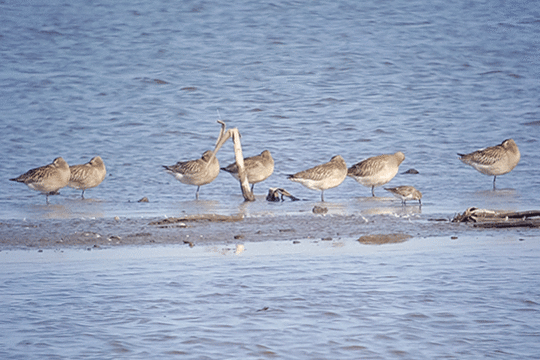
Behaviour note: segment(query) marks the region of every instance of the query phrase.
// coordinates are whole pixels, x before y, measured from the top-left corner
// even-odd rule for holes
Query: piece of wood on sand
[[[527,227],[536,228],[540,227],[540,210],[524,211],[517,212],[511,211],[504,211],[481,209],[472,207],[467,209],[461,214],[457,214],[452,220],[452,222],[459,222],[474,223],[472,226],[482,228],[504,228]]]
[[[234,148],[236,164],[238,168],[238,172],[242,193],[245,201],[255,201],[255,197],[250,188],[244,164],[244,158],[243,156],[240,138],[241,138],[240,134],[237,128],[226,130],[226,125],[223,121],[219,120],[217,122],[221,124],[221,128],[219,136],[212,156],[215,156],[217,152],[226,141],[230,138],[232,138]],[[209,164],[212,159],[210,159]]]

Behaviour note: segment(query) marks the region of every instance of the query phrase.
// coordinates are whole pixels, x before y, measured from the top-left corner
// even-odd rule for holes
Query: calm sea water
[[[90,251],[0,252],[3,270],[0,274],[0,356],[4,359],[82,358],[141,359],[181,358],[190,359],[393,359],[537,359],[540,352],[540,271],[538,264],[539,241],[524,241],[509,236],[495,240],[476,237],[416,239],[399,245],[367,246],[354,241],[287,244],[276,242],[246,244],[244,253],[234,254],[234,247],[130,248]]]
[[[430,1],[237,2],[230,4],[196,1],[47,1],[7,1],[0,2],[0,180],[0,219],[4,222],[26,219],[152,217],[197,212],[262,214],[303,212],[319,201],[321,195],[285,179],[287,175],[327,161],[338,153],[351,165],[369,156],[400,151],[407,155],[400,171],[415,168],[419,175],[397,175],[388,185],[415,185],[424,195],[420,216],[449,216],[470,206],[514,210],[540,209],[539,147],[540,125],[540,11],[528,2]],[[351,242],[336,256],[292,253],[238,259],[218,256],[153,256],[140,248],[141,257],[122,257],[127,250],[113,252],[110,258],[63,260],[60,253],[46,261],[2,251],[0,356],[4,358],[33,357],[148,358],[187,354],[194,358],[268,358],[440,358],[536,358],[538,349],[538,249],[531,238],[519,242],[520,232],[505,232],[498,236],[455,242],[415,239],[404,244],[372,249]],[[196,187],[180,184],[160,167],[199,157],[213,147],[219,131],[218,118],[241,131],[245,157],[270,149],[275,160],[275,173],[255,189],[259,201],[244,205],[237,182],[227,173],[201,189],[201,202],[194,201]],[[46,206],[44,197],[9,179],[61,156],[70,164],[84,163],[97,154],[104,159],[109,173],[105,181],[80,201],[80,191],[65,189]],[[497,179],[499,190],[491,191],[492,179],[459,162],[456,154],[498,144],[512,137],[521,149],[522,160],[512,172]],[[370,190],[347,178],[342,185],[325,193],[328,208],[348,214],[395,206],[389,199],[370,199]],[[278,185],[306,202],[266,204],[263,194]],[[222,166],[234,161],[230,142],[217,154]],[[145,195],[150,203],[136,203]]]

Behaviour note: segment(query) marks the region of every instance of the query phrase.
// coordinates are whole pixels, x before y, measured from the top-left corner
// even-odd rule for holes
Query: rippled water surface
[[[378,199],[350,178],[324,194],[329,214],[392,214],[405,211],[424,221],[436,215],[446,218],[471,206],[494,209],[527,210],[540,208],[539,148],[540,126],[540,10],[525,1],[377,1],[287,2],[237,1],[232,4],[200,1],[9,1],[0,1],[0,219],[6,224],[26,219],[56,225],[63,219],[149,218],[192,213],[244,214],[248,216],[307,213],[319,202],[320,195],[286,179],[286,175],[323,163],[340,153],[349,166],[369,156],[402,151],[407,157],[389,186],[413,185],[423,192],[423,206],[402,207],[377,188]],[[97,251],[0,252],[0,358],[225,358],[370,359],[467,358],[534,359],[540,354],[538,247],[534,230],[511,230],[450,238],[413,238],[405,243],[374,247],[346,239],[317,243],[302,238],[301,244],[246,243],[246,251],[238,256],[223,247],[110,249]],[[225,173],[201,189],[201,201],[194,201],[196,187],[182,185],[160,167],[195,158],[214,146],[219,131],[218,118],[240,130],[245,157],[270,149],[275,160],[275,173],[256,187],[257,202],[244,204],[237,181]],[[44,197],[9,179],[61,156],[70,164],[84,163],[99,154],[109,170],[105,181],[80,200],[80,192],[66,187],[46,205]],[[498,144],[512,137],[521,150],[521,161],[513,171],[497,179],[498,191],[492,191],[492,179],[459,162],[456,154]],[[263,200],[269,187],[281,186],[305,201],[270,204]],[[234,161],[232,144],[227,143],[217,155],[222,166]],[[399,230],[399,225],[386,226],[383,218],[381,231]],[[401,174],[414,167],[418,175]],[[148,203],[136,202],[146,195]]]
[[[416,239],[400,244],[381,246],[362,245],[355,241],[327,242],[303,241],[299,244],[274,242],[246,244],[245,251],[237,254],[234,247],[156,248],[128,248],[92,251],[78,250],[33,252],[1,251],[0,258],[3,263],[0,278],[0,355],[3,359],[20,358],[178,358],[199,359],[207,358],[366,359],[471,359],[486,358],[509,359],[536,359],[540,351],[540,301],[539,242],[508,237],[499,239],[449,238]]]
[[[301,198],[317,201],[320,195],[288,181],[285,176],[326,161],[340,153],[349,166],[369,156],[402,151],[407,156],[400,170],[417,169],[420,175],[398,175],[389,185],[414,185],[424,193],[424,212],[460,212],[469,206],[527,209],[539,206],[538,150],[539,124],[539,12],[527,2],[470,2],[408,1],[368,2],[346,1],[322,2],[235,2],[234,6],[195,1],[114,2],[108,3],[79,1],[19,2],[4,1],[0,6],[0,122],[2,162],[0,166],[0,219],[17,219],[54,216],[54,211],[43,210],[44,197],[9,179],[62,155],[69,164],[83,163],[99,154],[107,164],[108,175],[103,184],[85,194],[95,202],[80,203],[78,191],[67,188],[50,201],[63,208],[62,217],[161,216],[193,211],[194,187],[181,184],[163,171],[161,165],[196,158],[213,147],[220,128],[216,121],[220,116],[231,127],[239,128],[246,157],[270,149],[276,161],[275,173],[255,191],[264,195],[269,187],[282,186]],[[521,149],[522,160],[514,171],[499,178],[500,192],[490,192],[492,179],[461,163],[455,154],[497,144],[512,137]],[[238,183],[224,172],[214,182],[201,188],[201,199],[215,202],[214,212],[237,212],[241,198]],[[326,200],[345,204],[352,212],[371,192],[348,177],[340,187],[327,191]],[[234,158],[230,142],[218,153],[222,166],[232,162]],[[145,195],[151,202],[147,204],[135,203]],[[379,188],[376,193],[382,197],[386,192]]]

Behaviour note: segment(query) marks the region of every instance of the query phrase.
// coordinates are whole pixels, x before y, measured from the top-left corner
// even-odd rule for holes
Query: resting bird
[[[347,174],[363,186],[371,187],[373,197],[375,196],[374,192],[374,188],[385,184],[394,178],[398,171],[400,164],[405,160],[405,155],[401,152],[397,152],[393,154],[386,154],[368,158],[350,167]]]
[[[218,159],[214,156],[212,150],[207,150],[200,159],[181,162],[171,166],[163,166],[166,172],[173,176],[182,183],[197,186],[196,199],[199,199],[199,191],[201,186],[211,183],[218,175],[220,170]]]
[[[288,176],[289,180],[300,183],[306,187],[313,190],[321,190],[321,201],[324,201],[324,190],[336,187],[343,182],[347,175],[347,166],[344,160],[340,155],[336,155],[328,162],[314,167]]]
[[[496,181],[496,177],[507,173],[513,170],[520,161],[520,152],[516,144],[513,139],[507,139],[498,145],[478,150],[468,154],[462,154],[458,153],[461,161],[471,166],[480,172],[487,175],[494,176],[493,183],[493,189],[495,189]]]
[[[62,157],[58,157],[50,164],[40,167],[32,169],[16,178],[10,179],[12,181],[20,182],[26,184],[30,189],[38,191],[46,195],[46,201],[48,205],[49,203],[48,195],[53,195],[58,193],[58,190],[68,185],[70,177],[70,169],[68,164]]]
[[[269,150],[265,150],[260,154],[255,156],[244,158],[244,165],[247,175],[248,183],[252,184],[251,189],[252,193],[255,184],[261,182],[265,180],[273,173],[274,167],[274,161]],[[235,179],[239,180],[238,168],[235,162],[226,167],[220,169],[230,173]]]
[[[73,165],[69,167],[71,172],[70,180],[68,184],[69,187],[82,190],[81,196],[84,200],[84,194],[85,190],[98,186],[104,179],[106,175],[106,168],[100,156],[95,156],[88,163],[79,165]]]

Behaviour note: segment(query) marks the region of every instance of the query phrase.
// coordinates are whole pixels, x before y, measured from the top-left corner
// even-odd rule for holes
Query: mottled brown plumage
[[[324,201],[324,190],[336,187],[343,182],[347,175],[347,166],[343,158],[339,155],[333,157],[329,162],[319,165],[304,171],[299,172],[293,175],[288,176],[289,180],[300,183],[306,187],[313,190],[321,190],[321,201]]]
[[[30,189],[38,191],[46,195],[46,202],[49,203],[48,196],[57,193],[58,190],[68,185],[70,177],[70,171],[69,166],[65,160],[61,157],[58,157],[50,164],[30,170],[16,178],[10,179],[12,181],[20,182],[26,184]]]
[[[75,165],[70,166],[70,170],[71,174],[68,186],[82,191],[81,197],[84,199],[84,190],[99,186],[106,176],[106,168],[100,156],[96,156],[89,161],[87,164]]]
[[[270,151],[266,150],[260,154],[255,156],[244,158],[244,166],[247,173],[248,183],[252,184],[251,191],[253,192],[254,185],[265,180],[273,173],[274,167],[274,161],[271,155]],[[235,162],[226,167],[220,169],[230,173],[235,179],[239,180],[238,168]]]
[[[173,176],[182,183],[197,186],[196,199],[198,199],[200,186],[211,183],[218,175],[220,170],[218,159],[214,156],[212,151],[207,150],[200,159],[181,162],[171,166],[163,166],[167,172]]]
[[[401,152],[397,152],[393,154],[386,154],[368,158],[350,167],[347,174],[363,186],[371,187],[372,191],[372,196],[375,196],[374,192],[374,188],[385,184],[394,178],[398,171],[400,164],[405,160],[405,155]]]
[[[513,139],[506,139],[501,144],[483,149],[467,154],[462,154],[458,153],[461,161],[471,166],[480,172],[487,175],[494,176],[493,187],[495,189],[496,176],[508,173],[513,170],[520,161],[520,153],[517,145]]]
[[[406,205],[406,201],[409,200],[418,200],[420,205],[421,204],[422,193],[412,186],[397,186],[399,187],[388,188],[384,188],[385,190],[390,192],[395,196],[401,199],[403,205]]]

